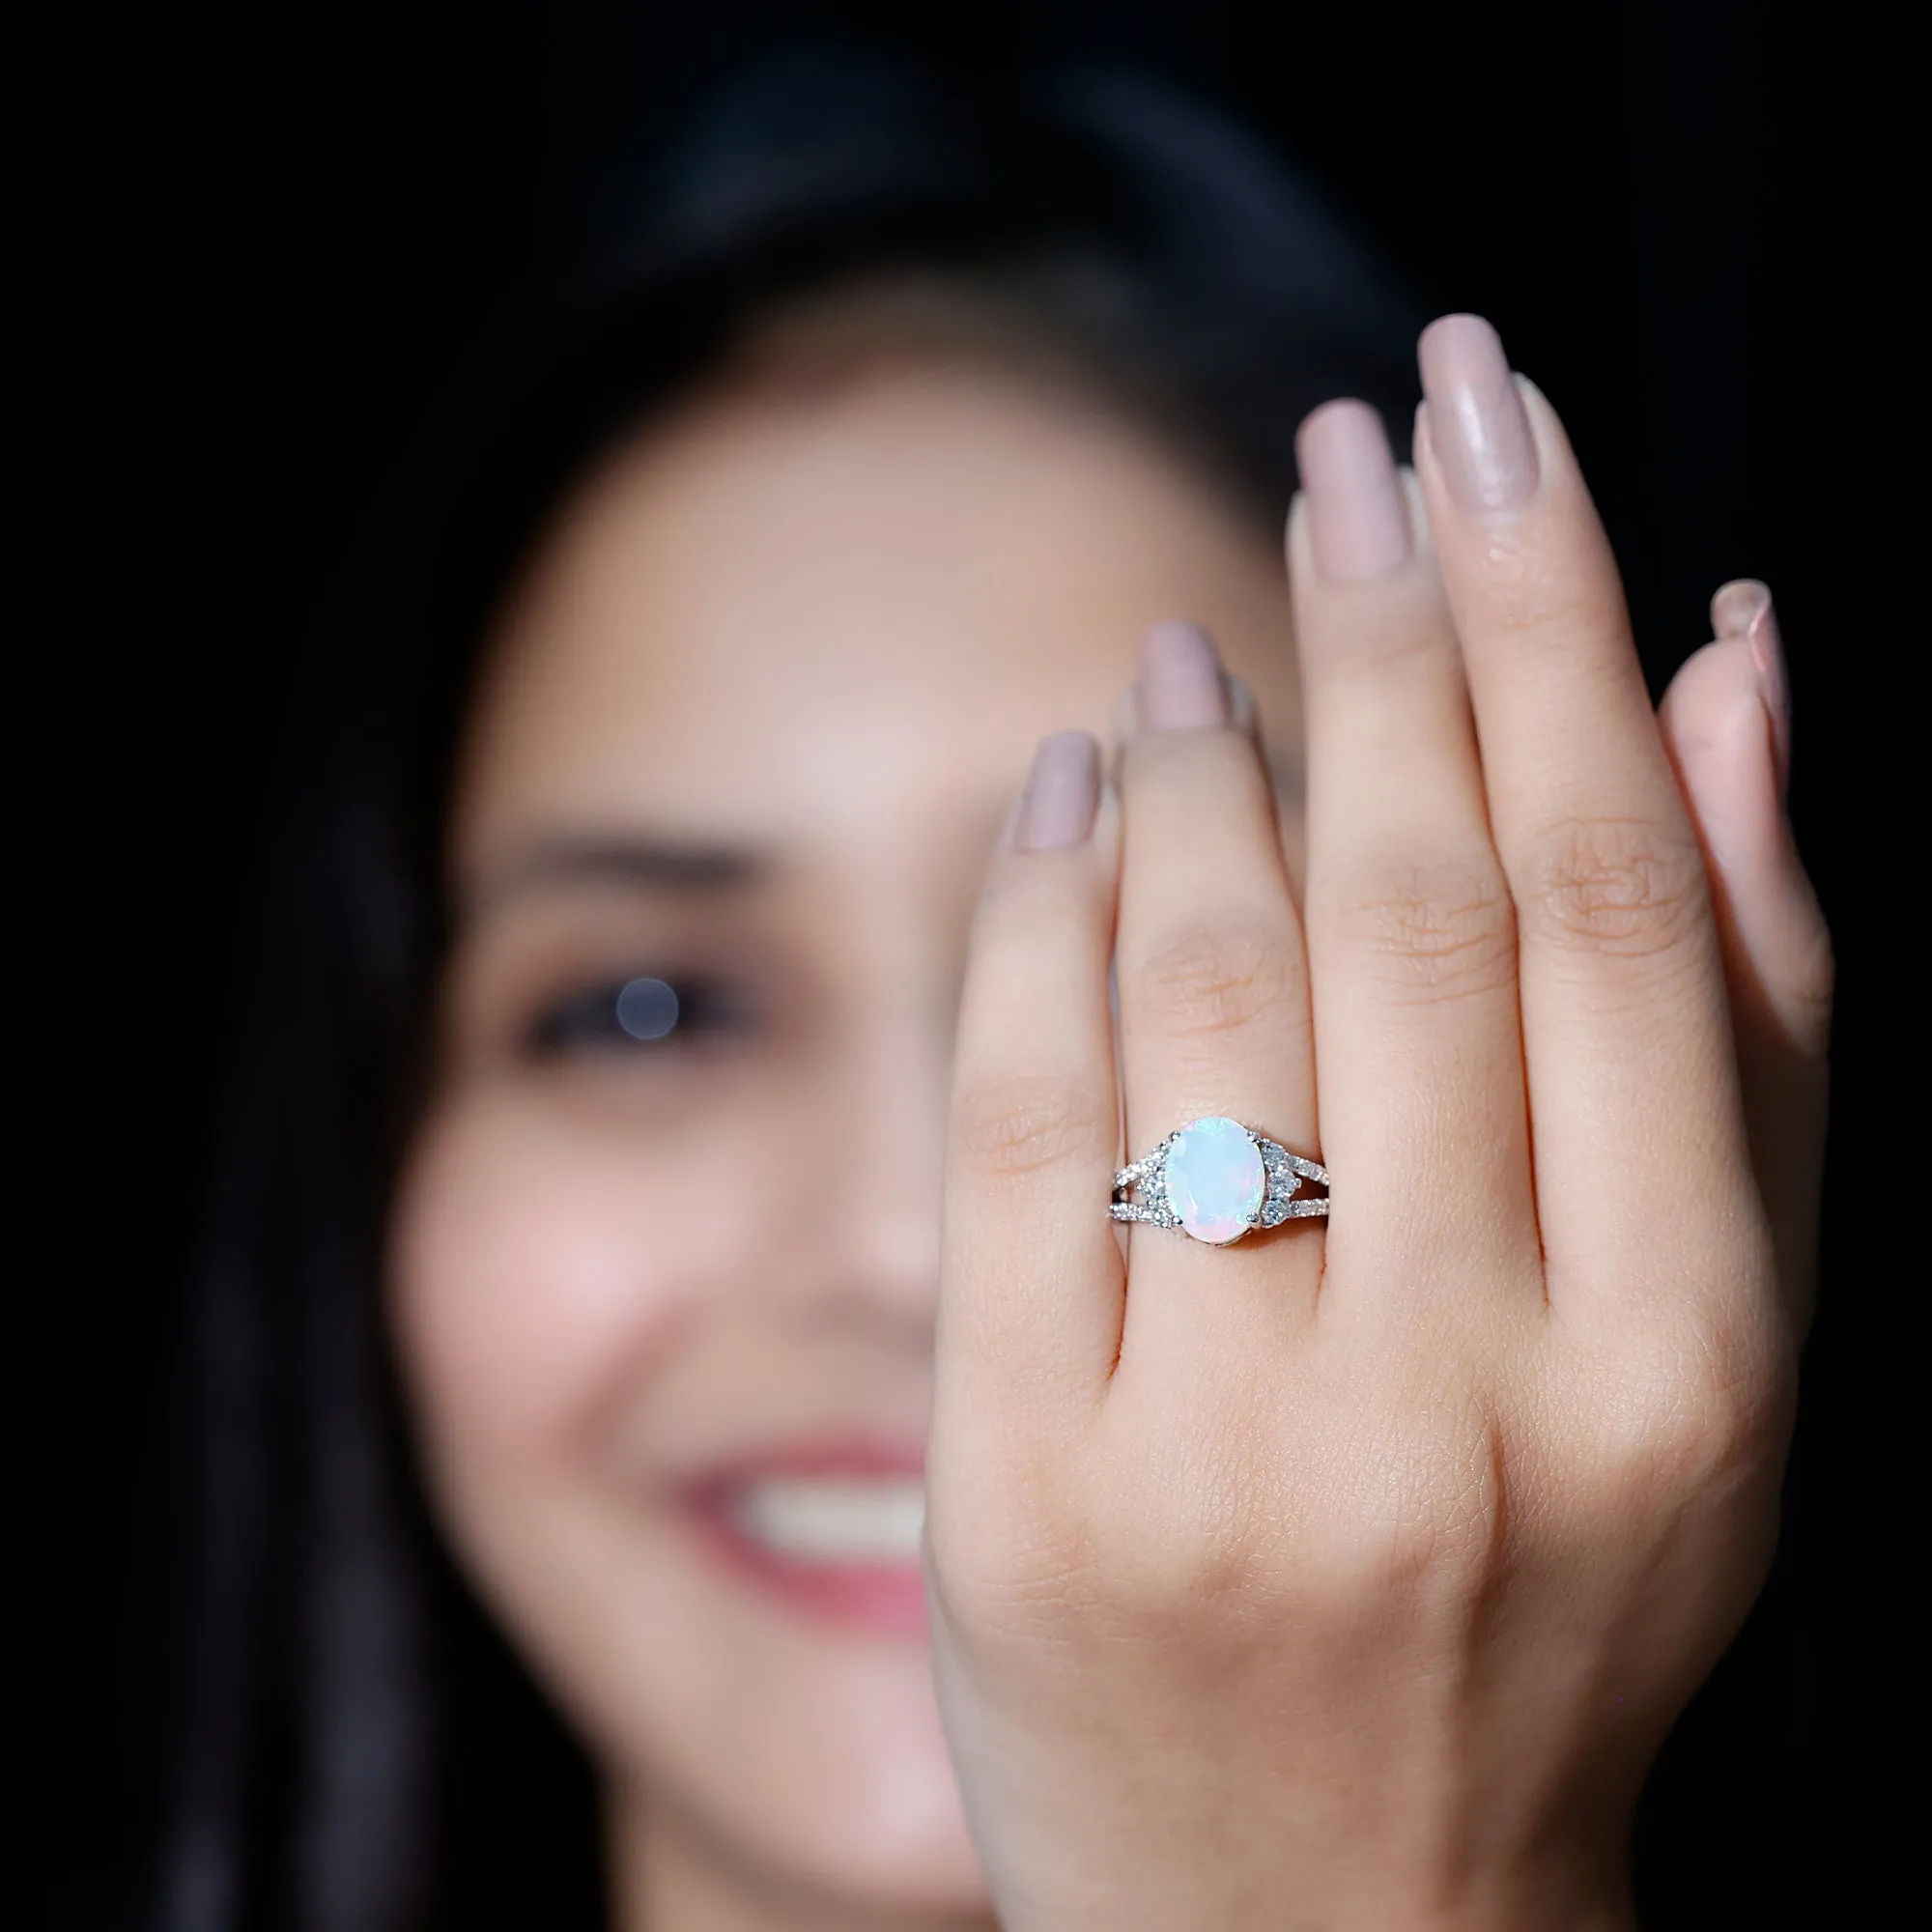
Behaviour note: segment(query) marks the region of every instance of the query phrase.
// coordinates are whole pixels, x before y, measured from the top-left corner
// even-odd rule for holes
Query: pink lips
[[[918,1560],[834,1559],[792,1553],[749,1533],[741,1503],[752,1484],[788,1478],[906,1478],[923,1474],[923,1455],[917,1450],[869,1442],[837,1441],[805,1445],[709,1474],[684,1491],[683,1510],[704,1548],[728,1573],[809,1618],[865,1635],[923,1639],[928,1633],[923,1573]]]

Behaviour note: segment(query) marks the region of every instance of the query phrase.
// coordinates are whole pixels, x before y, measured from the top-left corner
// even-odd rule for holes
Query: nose
[[[922,1353],[929,1352],[937,1294],[946,1106],[950,1081],[953,1012],[937,1013],[902,986],[868,1001],[827,1071],[803,1154],[812,1178],[801,1214],[811,1230],[810,1265],[786,1270],[788,1314],[813,1329],[857,1328]]]

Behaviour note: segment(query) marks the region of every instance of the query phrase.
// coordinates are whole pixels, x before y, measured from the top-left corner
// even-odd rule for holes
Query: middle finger
[[[1428,1285],[1459,1305],[1519,1278],[1539,1279],[1520,1037],[1514,908],[1490,832],[1475,730],[1455,635],[1419,504],[1406,501],[1380,422],[1365,404],[1340,401],[1315,412],[1298,438],[1304,491],[1290,527],[1290,550],[1309,740],[1309,945],[1327,1151],[1350,1200],[1406,1204],[1404,1212],[1348,1215],[1329,1234],[1334,1264],[1352,1249],[1364,1264],[1342,1271],[1361,1283]]]

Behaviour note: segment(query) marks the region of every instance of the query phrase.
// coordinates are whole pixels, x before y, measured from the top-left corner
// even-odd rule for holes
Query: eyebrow
[[[543,838],[529,844],[485,877],[469,899],[467,914],[472,918],[526,894],[559,886],[605,885],[692,897],[740,890],[763,881],[773,868],[770,855],[745,845],[717,841],[624,836],[567,835]],[[1305,776],[1300,760],[1270,756],[1266,762],[1277,790],[1299,798]]]
[[[759,881],[770,869],[769,858],[747,846],[708,841],[588,836],[549,838],[526,847],[484,879],[470,901],[470,913],[492,910],[507,898],[556,886],[606,885],[698,896],[741,888]]]

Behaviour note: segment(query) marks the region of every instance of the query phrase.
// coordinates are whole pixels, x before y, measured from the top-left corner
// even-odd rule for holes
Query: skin
[[[455,903],[440,1077],[401,1181],[390,1263],[395,1327],[435,1503],[460,1560],[589,1743],[603,1773],[618,1922],[660,1931],[990,1925],[1442,1926],[1618,1923],[1623,1821],[1654,1745],[1748,1604],[1765,1562],[1805,1271],[1828,955],[1778,808],[1771,730],[1741,639],[1693,659],[1658,725],[1643,699],[1602,542],[1548,408],[1532,404],[1542,480],[1528,508],[1464,516],[1422,445],[1417,555],[1360,583],[1325,582],[1296,521],[1293,599],[1275,549],[1151,439],[1073,394],[928,349],[802,383],[756,358],[617,452],[567,502],[504,615],[470,721],[451,823]],[[698,1546],[673,1499],[693,1472],[827,1430],[925,1439],[933,1647],[814,1624],[749,1589]],[[1217,1251],[1098,1214],[1119,1157],[1207,1110],[1256,1122],[1336,1172],[1335,1216]],[[542,1050],[532,1031],[571,995],[653,971],[729,980],[731,1023],[643,1051]],[[1148,626],[1180,612],[1206,626],[1267,724],[1162,724],[1125,687]],[[1068,725],[1126,742],[1080,838],[1028,850],[1009,810],[1033,741]],[[1645,867],[1535,867],[1517,829],[1540,824],[1653,829],[1671,895],[1612,891]],[[1298,627],[1312,729],[1306,928],[1300,903]],[[1119,921],[1120,1024],[1108,1011],[1108,938]],[[775,1146],[810,1157],[745,1187]],[[1576,756],[1525,757],[1553,729]]]

